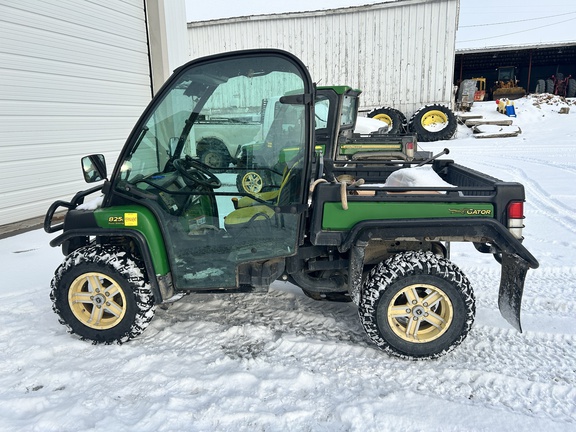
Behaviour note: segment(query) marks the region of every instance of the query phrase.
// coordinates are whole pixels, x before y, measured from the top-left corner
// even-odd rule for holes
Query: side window
[[[350,127],[354,124],[355,114],[357,110],[357,98],[352,97],[348,96],[344,96],[342,105],[342,109],[340,123],[341,128]]]
[[[327,97],[322,96],[318,96],[315,105],[315,130],[327,128],[328,123],[328,118],[330,102]]]

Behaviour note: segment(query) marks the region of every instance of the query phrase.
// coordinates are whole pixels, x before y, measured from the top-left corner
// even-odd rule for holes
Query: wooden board
[[[521,129],[517,126],[510,126],[488,125],[479,125],[472,128],[474,132],[473,136],[476,138],[485,138],[508,137],[512,137],[516,136],[521,133]]]
[[[483,133],[473,134],[473,137],[476,138],[482,139],[483,138],[494,138],[513,137],[518,136],[519,132],[497,132],[495,133]]]
[[[460,121],[464,122],[471,119],[482,119],[483,117],[482,115],[463,113],[459,113],[457,116],[457,120]]]
[[[513,121],[514,120],[468,120],[465,122],[465,126],[472,127],[480,125],[489,125],[508,126],[512,125]]]

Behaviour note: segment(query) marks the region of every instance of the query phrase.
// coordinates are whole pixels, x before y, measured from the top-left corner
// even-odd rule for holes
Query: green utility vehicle
[[[365,134],[355,132],[358,111],[360,90],[345,86],[322,86],[316,88],[315,100],[314,123],[315,152],[326,155],[328,145],[330,149],[338,136],[336,160],[344,160],[364,158],[398,160],[431,157],[429,152],[417,151],[416,136],[408,134],[388,134],[388,124],[374,119],[364,118],[373,132]],[[294,128],[297,116],[291,114],[295,107],[280,103],[280,96],[264,101],[262,105],[262,128],[257,140],[239,146],[235,159],[239,172],[237,179],[237,187],[240,192],[255,193],[267,192],[278,188],[283,177],[286,157],[292,157],[299,147],[282,146],[278,144],[285,131]]]
[[[502,265],[499,304],[503,316],[520,331],[520,306],[526,272],[539,264],[522,244],[524,188],[521,184],[504,182],[447,160],[428,157],[408,148],[393,156],[362,151],[347,155],[341,146],[352,145],[347,119],[356,115],[356,106],[347,112],[335,94],[336,113],[318,128],[314,109],[319,96],[304,64],[288,52],[267,49],[228,53],[195,60],[177,69],[148,106],[130,134],[109,178],[103,155],[89,155],[81,161],[86,181],[100,184],[75,195],[71,201],[55,201],[44,218],[46,232],[64,231],[50,242],[52,246],[61,246],[66,257],[51,281],[53,308],[70,332],[97,343],[123,343],[141,334],[153,317],[156,305],[183,293],[264,290],[275,280],[289,280],[319,300],[352,300],[358,307],[360,320],[371,340],[386,352],[406,358],[436,358],[456,347],[466,336],[474,321],[475,299],[468,279],[449,259],[449,242],[470,242],[478,251],[493,254]],[[237,190],[236,179],[242,167],[213,168],[200,162],[193,136],[196,122],[210,112],[231,107],[257,113],[264,100],[280,95],[280,106],[274,120],[283,125],[265,145],[252,147],[253,156],[264,162],[258,168],[282,173],[276,189],[259,194]],[[67,208],[63,224],[53,220],[57,209]]]

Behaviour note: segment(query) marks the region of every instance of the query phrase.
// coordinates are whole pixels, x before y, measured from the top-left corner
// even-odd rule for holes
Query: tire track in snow
[[[506,158],[508,160],[515,160],[523,162],[527,162],[548,167],[552,166],[558,169],[572,174],[576,174],[576,168],[572,165],[561,163],[554,160],[547,160],[545,161],[540,159],[527,157],[516,155],[507,155]]]
[[[355,309],[352,305],[315,302],[305,297],[273,289],[269,295],[247,294],[193,296],[180,307],[166,311],[160,317],[164,324],[184,327],[172,330],[161,342],[162,350],[194,350],[195,355],[215,359],[227,358],[232,361],[263,363],[271,367],[278,365],[302,371],[325,380],[342,381],[342,392],[358,389],[376,395],[384,389],[396,392],[410,391],[428,397],[436,397],[461,404],[486,406],[495,409],[576,424],[576,367],[574,363],[576,336],[533,332],[521,334],[514,330],[488,326],[475,326],[462,346],[439,361],[423,362],[403,361],[386,355],[368,343],[359,324]],[[196,326],[202,326],[204,339],[192,348],[186,348]],[[150,344],[159,344],[157,335],[148,339]],[[208,326],[213,334],[205,330]]]
[[[550,353],[539,359],[538,367],[533,366],[535,361],[531,354],[532,348],[542,342],[541,337],[528,345],[515,345],[520,349],[510,351],[511,331],[502,331],[498,329],[482,329],[482,332],[473,332],[455,357],[449,356],[438,362],[412,362],[388,358],[384,353],[378,356],[368,352],[370,348],[352,347],[339,347],[299,340],[284,340],[273,353],[267,353],[271,362],[301,367],[329,377],[335,372],[345,370],[347,388],[369,388],[373,393],[384,387],[389,391],[409,391],[429,397],[436,397],[461,404],[486,406],[496,409],[572,423],[576,423],[576,382],[574,377],[573,350],[556,350],[554,361],[561,360],[561,367],[548,372]],[[571,376],[549,378],[567,368]],[[482,345],[489,345],[484,347],[485,359],[477,354]],[[504,367],[498,357],[507,359],[510,364]],[[516,372],[512,375],[502,372],[502,368],[507,372],[514,368]],[[372,380],[366,380],[366,376],[373,376]]]
[[[545,267],[529,271],[525,284],[522,306],[523,313],[527,311],[533,314],[544,314],[552,318],[558,317],[573,318],[576,314],[576,275],[576,267],[561,268],[553,268]],[[476,305],[497,310],[497,288],[499,284],[500,269],[488,269],[484,267],[463,267],[464,272],[470,280],[476,293]]]
[[[482,165],[497,167],[506,170],[521,183],[524,185],[527,197],[532,206],[542,211],[549,218],[563,226],[571,232],[576,234],[576,219],[573,215],[575,210],[558,201],[549,197],[547,192],[536,182],[531,179],[523,170],[515,166],[495,163]]]

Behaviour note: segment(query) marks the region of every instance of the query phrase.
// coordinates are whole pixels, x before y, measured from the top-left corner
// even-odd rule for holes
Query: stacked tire
[[[406,118],[402,112],[398,110],[391,107],[386,106],[374,110],[370,112],[367,116],[384,122],[388,124],[388,134],[399,134],[405,132],[407,127],[407,122]]]
[[[457,121],[455,115],[448,107],[437,104],[432,104],[422,107],[413,114],[408,123],[408,127],[411,132],[417,134],[418,140],[422,142],[430,142],[451,139],[457,128]]]
[[[373,110],[368,115],[368,117],[380,120],[388,124],[389,127],[388,134],[397,134],[406,132],[406,131],[417,134],[418,140],[422,142],[428,142],[451,139],[457,128],[457,121],[455,115],[448,107],[438,104],[431,104],[421,108],[413,114],[408,122],[403,113],[396,109],[389,107],[384,107]]]

